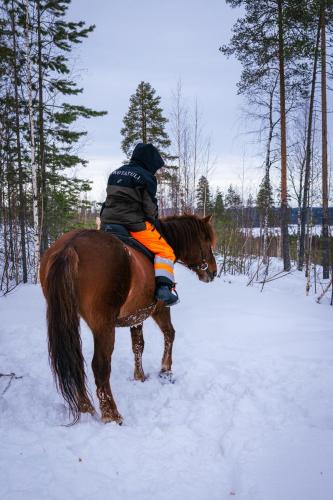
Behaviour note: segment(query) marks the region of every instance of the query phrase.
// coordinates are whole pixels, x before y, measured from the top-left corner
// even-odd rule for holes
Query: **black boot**
[[[161,280],[158,277],[156,280],[156,286],[157,286],[155,294],[155,298],[158,300],[162,300],[165,304],[165,305],[170,306],[177,304],[179,302],[179,298],[177,293],[175,289],[174,288],[174,284],[170,281],[165,279]]]

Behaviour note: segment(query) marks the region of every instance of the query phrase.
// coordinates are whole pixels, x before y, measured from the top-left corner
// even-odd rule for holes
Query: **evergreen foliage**
[[[225,0],[232,7],[245,7],[244,15],[236,21],[233,27],[233,33],[230,43],[220,47],[220,51],[227,56],[234,56],[242,63],[242,71],[240,79],[237,85],[239,94],[248,94],[260,88],[268,88],[279,72],[279,57],[278,18],[279,0],[261,0],[254,2],[250,0]],[[283,5],[283,13],[284,45],[286,64],[286,72],[285,76],[287,92],[290,102],[297,97],[303,97],[307,95],[310,76],[309,67],[305,59],[313,56],[314,47],[313,43],[316,29],[313,20],[313,11],[318,0],[313,1],[309,4],[306,0],[284,0]]]
[[[240,196],[236,189],[230,184],[228,188],[227,192],[225,196],[225,206],[228,208],[233,209],[237,209],[241,207],[242,203],[241,197]]]
[[[130,103],[128,111],[123,119],[124,127],[120,130],[123,137],[122,144],[122,149],[129,159],[136,142],[151,143],[157,147],[161,155],[165,160],[169,158],[167,150],[171,143],[167,133],[165,130],[165,126],[168,120],[163,115],[163,110],[160,106],[161,97],[156,95],[156,90],[147,82],[141,81],[137,88],[135,93],[130,98]]]
[[[261,218],[268,212],[270,212],[274,205],[273,198],[273,193],[271,184],[270,179],[266,174],[261,182],[257,196],[256,202]]]
[[[269,174],[269,169],[268,169],[260,185],[257,197],[257,205],[260,218],[260,227],[263,228],[263,243],[262,248],[263,260],[266,265],[268,261],[268,228],[270,224],[272,217],[273,198],[272,191]]]
[[[218,187],[216,194],[214,202],[214,213],[215,219],[217,219],[223,216],[225,211],[223,197],[223,195],[220,189]]]
[[[202,215],[206,215],[211,213],[213,209],[212,199],[211,197],[210,188],[208,180],[205,176],[201,176],[199,179],[197,188],[196,193],[197,211]]]

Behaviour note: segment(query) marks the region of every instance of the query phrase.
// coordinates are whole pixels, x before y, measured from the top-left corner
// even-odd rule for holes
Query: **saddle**
[[[129,246],[139,251],[143,254],[153,263],[155,257],[153,253],[149,251],[146,247],[132,237],[126,227],[122,225],[118,224],[113,224],[107,223],[109,224],[102,224],[101,229],[102,231],[110,233],[115,236],[124,243]]]

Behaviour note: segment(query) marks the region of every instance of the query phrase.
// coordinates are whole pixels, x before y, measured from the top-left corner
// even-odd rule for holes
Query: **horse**
[[[94,341],[94,350],[92,365],[100,408],[102,421],[121,424],[123,420],[117,408],[110,386],[111,358],[114,347],[116,327],[130,327],[135,366],[133,379],[144,381],[146,377],[142,365],[142,356],[144,348],[143,321],[151,315],[164,335],[164,348],[160,376],[172,379],[172,349],[175,336],[175,331],[171,321],[170,308],[154,298],[155,284],[153,265],[143,253],[126,245],[110,233],[92,229],[82,229],[68,232],[61,236],[43,255],[40,267],[40,281],[47,305],[48,348],[50,363],[57,388],[67,403],[75,424],[82,413],[96,413],[87,389],[80,333],[80,316],[84,319],[92,332]],[[161,233],[174,250],[177,261],[196,273],[202,282],[211,282],[216,275],[217,269],[213,251],[215,236],[210,216],[203,218],[193,215],[185,215],[164,218],[159,220]]]

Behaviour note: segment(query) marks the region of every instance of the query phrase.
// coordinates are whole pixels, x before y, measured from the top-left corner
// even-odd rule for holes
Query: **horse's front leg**
[[[144,348],[143,325],[139,324],[130,328],[132,341],[132,348],[134,356],[135,365],[134,370],[134,379],[139,380],[143,382],[148,378],[145,374],[142,365],[142,356]]]
[[[160,328],[164,336],[164,350],[161,367],[160,375],[162,378],[172,382],[172,352],[173,344],[175,336],[175,331],[172,324],[171,320],[170,309],[169,307],[162,307],[155,312],[152,316],[155,321]]]

